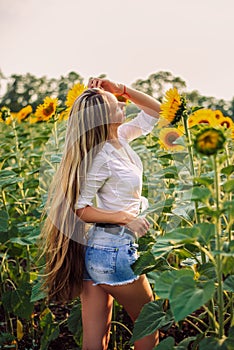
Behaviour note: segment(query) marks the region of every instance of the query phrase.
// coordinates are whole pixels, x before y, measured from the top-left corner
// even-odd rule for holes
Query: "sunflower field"
[[[134,326],[119,305],[115,302],[109,349],[132,349],[134,341],[158,329],[160,333],[160,343],[155,350],[184,350],[188,349],[213,350],[234,350],[234,145],[234,121],[220,110],[204,108],[192,105],[175,87],[166,92],[162,104],[160,119],[151,134],[133,141],[132,146],[141,158],[144,166],[143,195],[149,199],[149,206],[144,213],[152,225],[146,236],[139,238],[139,257],[132,267],[137,274],[147,274],[155,294],[155,300],[144,307]],[[0,168],[0,229],[1,287],[0,349],[81,349],[82,339],[81,308],[79,298],[65,305],[49,303],[41,287],[43,271],[43,260],[39,253],[38,239],[42,222],[42,214],[49,183],[60,161],[67,119],[73,102],[87,88],[79,82],[68,93],[65,103],[61,105],[58,99],[47,96],[35,110],[29,105],[14,113],[4,106],[0,112],[1,153]],[[126,107],[128,119],[133,117],[137,112],[129,103]]]

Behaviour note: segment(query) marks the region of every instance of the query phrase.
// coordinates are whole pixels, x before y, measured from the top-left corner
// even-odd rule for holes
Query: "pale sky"
[[[234,0],[228,0],[87,0],[0,0],[0,68],[5,75],[31,73],[39,76],[58,77],[72,71],[76,71],[86,80],[91,76],[96,76],[104,72],[112,80],[129,84],[140,78],[145,79],[151,74],[161,70],[169,71],[185,80],[189,90],[198,90],[201,94],[229,100],[234,96],[234,49],[233,45],[234,27]]]

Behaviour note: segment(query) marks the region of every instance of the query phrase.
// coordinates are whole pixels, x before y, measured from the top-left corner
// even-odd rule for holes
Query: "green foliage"
[[[151,224],[148,234],[139,240],[139,258],[132,266],[136,274],[148,273],[156,296],[161,299],[145,305],[135,324],[131,342],[159,329],[169,329],[172,325],[193,327],[197,337],[188,337],[178,344],[172,337],[167,337],[155,349],[169,349],[185,350],[192,341],[195,349],[233,349],[233,341],[234,245],[233,231],[234,219],[234,165],[233,143],[227,141],[227,147],[213,158],[193,153],[194,174],[191,170],[190,145],[184,136],[177,142],[189,148],[177,153],[164,152],[157,143],[158,134],[156,132],[149,136],[135,140],[132,145],[141,157],[144,166],[143,193],[149,200],[149,208],[141,215],[146,215]],[[66,124],[60,123],[58,132],[58,121],[34,124],[13,122],[10,126],[0,122],[1,147],[0,152],[0,256],[1,260],[0,275],[1,280],[0,292],[6,320],[6,330],[0,337],[0,343],[15,341],[16,330],[12,327],[12,320],[20,319],[41,343],[41,350],[48,348],[51,341],[58,337],[62,322],[66,323],[78,346],[81,345],[82,332],[80,303],[76,300],[69,316],[61,322],[56,321],[41,286],[42,282],[41,278],[43,262],[38,259],[38,239],[41,223],[41,214],[49,183],[61,158],[61,152]],[[34,107],[54,90],[61,101],[65,101],[65,93],[76,81],[82,81],[81,77],[75,73],[70,73],[67,77],[63,77],[58,81],[50,80],[44,77],[38,80],[29,74],[26,78],[21,76],[14,76],[9,83],[6,94],[2,100],[2,104],[8,104],[15,112],[30,102]],[[185,82],[167,72],[152,75],[147,81],[137,81],[137,87],[152,94],[162,93],[166,83],[185,89]],[[206,100],[197,93],[192,97],[204,106],[213,105],[220,107],[215,99]],[[34,324],[34,306],[38,308],[39,323],[36,328]],[[136,111],[130,104],[129,110],[133,115]],[[234,104],[232,100],[232,114]]]
[[[48,348],[48,346],[51,341],[56,339],[59,335],[59,325],[55,322],[54,321],[54,316],[49,308],[46,308],[43,312],[41,316],[40,322],[40,326],[43,331],[43,334],[41,338],[41,343],[40,350],[47,350]]]
[[[173,322],[173,317],[170,311],[165,312],[163,309],[163,305],[162,301],[155,301],[149,303],[144,306],[140,315],[135,323],[133,333],[131,340],[132,343],[137,340],[142,338],[144,336],[151,334],[158,329],[162,327],[171,325]]]

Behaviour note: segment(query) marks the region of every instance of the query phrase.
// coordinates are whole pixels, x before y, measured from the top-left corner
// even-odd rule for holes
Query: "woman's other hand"
[[[90,78],[88,83],[88,87],[91,88],[100,88],[105,90],[106,91],[113,93],[113,94],[122,95],[124,91],[124,85],[122,84],[113,82],[107,79],[95,78]]]
[[[146,234],[149,228],[150,224],[146,218],[142,217],[136,217],[130,221],[125,225],[126,227],[137,235],[137,237],[140,237]]]

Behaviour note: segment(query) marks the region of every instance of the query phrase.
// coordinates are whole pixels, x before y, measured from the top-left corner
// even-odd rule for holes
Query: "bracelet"
[[[126,86],[124,84],[124,89],[122,94],[118,96],[124,96],[124,95],[128,97],[129,98],[130,97],[126,90]]]

